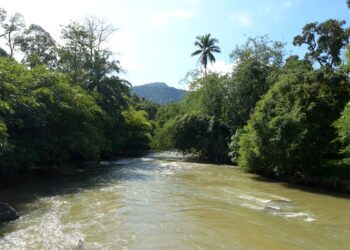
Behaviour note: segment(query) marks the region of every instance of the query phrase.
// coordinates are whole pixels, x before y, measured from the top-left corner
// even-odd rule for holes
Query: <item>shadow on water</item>
[[[328,188],[323,187],[318,184],[311,183],[300,181],[302,180],[283,180],[273,179],[261,176],[256,175],[252,176],[249,177],[255,181],[266,183],[272,183],[279,184],[286,188],[292,189],[315,194],[334,197],[349,200],[350,198],[350,194],[349,194],[335,190],[331,190]]]
[[[103,188],[114,182],[141,181],[145,181],[152,177],[145,171],[151,171],[153,167],[152,164],[139,162],[135,160],[125,160],[125,163],[113,162],[97,164],[82,165],[74,168],[58,169],[56,170],[38,174],[31,174],[29,178],[17,178],[16,182],[5,188],[1,188],[0,193],[0,201],[10,203],[21,215],[21,208],[28,203],[40,198],[64,195],[72,194],[82,192],[87,190]]]

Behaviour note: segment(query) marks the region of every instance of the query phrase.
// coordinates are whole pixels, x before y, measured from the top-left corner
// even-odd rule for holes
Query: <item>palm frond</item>
[[[203,47],[204,47],[202,43],[198,41],[197,40],[194,44],[194,45],[203,49]]]
[[[195,56],[201,54],[202,52],[202,50],[197,50],[191,54],[191,56]]]
[[[216,60],[213,54],[209,52],[208,55],[210,63],[215,63],[216,61]]]
[[[217,46],[212,46],[212,48],[211,46],[209,50],[212,52],[219,53],[221,53],[221,49]]]

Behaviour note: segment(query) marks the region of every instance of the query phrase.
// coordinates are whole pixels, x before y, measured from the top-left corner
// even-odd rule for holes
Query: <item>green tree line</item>
[[[25,25],[24,18],[18,13],[10,17],[4,9],[0,9],[0,89],[0,172],[13,173],[27,169],[34,165],[45,167],[80,161],[94,161],[132,150],[144,150],[149,148],[153,125],[143,108],[148,106],[131,93],[129,82],[120,78],[119,73],[123,70],[119,62],[108,48],[108,39],[115,29],[102,20],[94,17],[89,17],[81,23],[75,21],[61,28],[61,42],[57,43],[50,34],[37,24]]]
[[[214,62],[215,58],[212,52],[220,52],[217,39],[211,38],[210,34],[198,37],[194,45],[200,48],[191,55],[199,55],[203,70],[192,72],[190,76],[190,94],[180,103],[160,107],[157,114],[155,135],[152,144],[155,149],[175,149],[188,153],[193,153],[210,160],[237,164],[249,172],[271,177],[289,177],[303,179],[315,178],[333,180],[329,185],[338,185],[337,180],[350,180],[350,98],[349,94],[350,52],[349,40],[350,29],[344,26],[346,21],[331,19],[321,23],[316,22],[307,24],[303,27],[301,34],[296,36],[292,42],[296,46],[303,46],[307,51],[303,59],[295,55],[286,56],[285,43],[270,41],[267,36],[248,38],[246,44],[236,47],[229,56],[234,66],[229,74],[218,74],[207,71],[207,60]]]

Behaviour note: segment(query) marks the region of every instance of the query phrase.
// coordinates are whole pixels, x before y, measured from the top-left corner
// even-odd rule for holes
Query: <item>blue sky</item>
[[[315,21],[321,22],[330,18],[345,19],[350,25],[350,9],[346,8],[345,0],[210,0],[174,0],[170,1],[154,0],[101,0],[97,1],[87,0],[62,0],[58,1],[36,0],[2,0],[0,6],[6,9],[10,13],[19,12],[24,15],[27,24],[35,23],[42,26],[58,39],[60,26],[66,24],[71,20],[81,20],[88,15],[93,15],[105,19],[119,29],[111,38],[109,45],[128,72],[122,76],[134,85],[157,81],[165,82],[172,86],[184,88],[179,82],[187,72],[198,67],[198,59],[189,56],[195,49],[193,45],[196,36],[208,33],[219,39],[222,52],[216,56],[218,62],[213,66],[217,70],[227,70],[230,66],[229,54],[236,46],[244,43],[248,36],[264,35],[268,34],[271,40],[286,41],[288,54],[303,54],[304,50],[293,46],[291,41],[295,35],[300,34],[303,26],[307,23]]]

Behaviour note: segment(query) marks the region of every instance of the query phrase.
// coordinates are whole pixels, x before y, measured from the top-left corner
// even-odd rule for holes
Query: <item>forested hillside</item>
[[[132,87],[132,91],[139,97],[160,104],[166,104],[180,101],[186,96],[187,92],[187,91],[168,86],[167,84],[163,83],[148,83],[150,84],[146,84]]]

